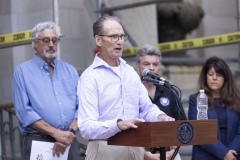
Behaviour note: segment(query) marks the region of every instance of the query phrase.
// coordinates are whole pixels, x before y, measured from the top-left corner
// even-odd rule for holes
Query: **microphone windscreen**
[[[147,76],[147,74],[149,71],[149,69],[144,69],[142,72],[142,76],[145,76],[143,77]]]

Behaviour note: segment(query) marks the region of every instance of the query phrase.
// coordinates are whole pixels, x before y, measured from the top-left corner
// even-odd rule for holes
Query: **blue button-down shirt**
[[[78,95],[80,100],[79,104],[79,108],[78,125],[81,133],[84,138],[89,139],[105,139],[110,137],[121,131],[120,130],[117,125],[117,119],[129,120],[135,118],[142,118],[149,122],[156,121],[159,114],[164,114],[157,106],[152,103],[148,96],[148,92],[141,82],[139,76],[133,68],[127,64],[123,59],[119,58],[120,62],[120,75],[111,68],[106,62],[101,59],[96,54],[93,64],[84,71],[80,78],[78,85]]]
[[[76,117],[77,119],[78,107],[77,88],[77,84],[79,76],[75,68],[71,65],[56,59],[50,63],[54,68],[51,78],[48,70],[46,62],[44,61],[36,55],[35,55],[32,60],[23,63],[16,67],[13,78],[12,85],[12,95],[13,101],[17,116],[19,120],[19,124],[20,132],[24,135],[28,133],[38,132],[28,126],[36,121],[41,119],[45,121],[49,124],[54,127],[65,131]]]

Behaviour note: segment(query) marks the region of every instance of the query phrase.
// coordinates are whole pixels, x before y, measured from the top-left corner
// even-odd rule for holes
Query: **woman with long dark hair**
[[[197,145],[193,146],[192,159],[195,160],[203,159],[206,160],[240,160],[240,91],[234,79],[230,69],[226,62],[219,58],[215,56],[207,59],[203,66],[199,77],[198,84],[198,89],[204,89],[206,94],[208,98],[208,119],[217,119],[217,143],[208,145]],[[188,115],[190,120],[197,120],[197,107],[196,98],[199,93],[195,93],[189,97],[189,108]]]

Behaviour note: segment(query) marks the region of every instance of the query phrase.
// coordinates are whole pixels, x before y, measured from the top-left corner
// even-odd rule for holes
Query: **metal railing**
[[[14,126],[14,119],[16,118],[15,113],[15,111],[11,108],[13,108],[13,104],[3,104],[5,105],[0,105],[0,123],[1,143],[1,159],[4,160],[8,160],[8,159],[12,160],[16,160],[22,157],[23,149],[23,136],[21,136],[18,126]],[[20,154],[20,156],[18,156],[15,155]],[[19,138],[16,137],[18,136]]]
[[[17,124],[16,125],[17,120],[15,112],[13,108],[14,108],[13,104],[3,104],[5,105],[0,104],[0,131],[1,137],[0,158],[1,156],[0,160],[24,160],[22,159],[23,151],[23,136],[21,135]],[[86,151],[87,146],[84,144],[80,143],[80,148]],[[79,156],[83,156],[85,155],[81,155]]]

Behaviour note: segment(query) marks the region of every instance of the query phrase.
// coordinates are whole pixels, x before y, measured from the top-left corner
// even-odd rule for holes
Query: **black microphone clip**
[[[151,83],[155,85],[164,85],[164,82],[162,81],[160,81],[156,79],[154,79],[150,77],[146,76],[142,76],[141,79],[142,81]]]

